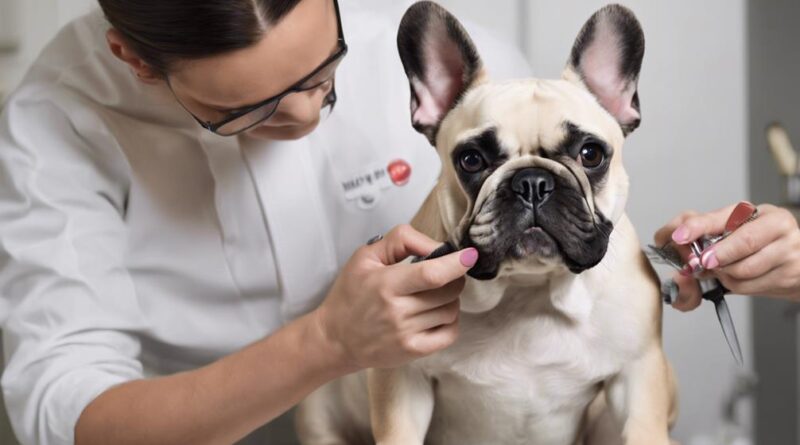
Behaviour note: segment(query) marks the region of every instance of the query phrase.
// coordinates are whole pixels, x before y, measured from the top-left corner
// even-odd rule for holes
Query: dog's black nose
[[[511,185],[512,191],[520,197],[525,202],[533,206],[540,207],[550,196],[554,190],[555,186],[555,180],[552,174],[545,169],[533,167],[534,168],[525,168],[516,172],[511,181]]]

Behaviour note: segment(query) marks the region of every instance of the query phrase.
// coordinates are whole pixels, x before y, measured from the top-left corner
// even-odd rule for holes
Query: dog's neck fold
[[[488,281],[484,281],[467,278],[467,282],[461,297],[461,310],[468,313],[484,313],[495,309],[501,304],[514,304],[509,299],[522,299],[529,300],[530,304],[541,308],[542,299],[549,299],[550,306],[563,317],[577,324],[581,324],[589,320],[594,304],[594,298],[590,293],[584,276],[572,274],[565,270],[563,273],[551,273],[537,277],[531,277],[532,282],[523,284],[511,283],[508,277],[501,277]],[[526,302],[522,306],[529,306]]]

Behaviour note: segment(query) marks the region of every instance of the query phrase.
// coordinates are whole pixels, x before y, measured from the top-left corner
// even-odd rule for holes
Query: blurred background
[[[632,184],[628,210],[643,243],[649,243],[655,230],[683,210],[709,211],[743,199],[786,204],[785,181],[779,174],[767,148],[764,130],[768,123],[779,120],[796,140],[800,141],[800,42],[800,3],[796,0],[724,0],[655,2],[646,0],[622,1],[637,14],[645,31],[647,46],[640,84],[643,124],[627,141],[624,159]],[[728,298],[745,355],[745,368],[739,368],[730,355],[711,304],[686,315],[665,307],[664,345],[679,378],[681,413],[673,436],[687,445],[757,444],[764,445],[800,444],[799,418],[797,308],[787,303],[754,298],[734,297]],[[489,28],[498,38],[518,47],[530,62],[535,77],[558,77],[579,28],[594,11],[606,3],[593,0],[551,1],[541,0],[442,0],[458,17]],[[0,0],[0,99],[14,87],[44,45],[63,24],[95,7],[94,0]],[[0,444],[16,443],[4,419],[0,423]],[[364,7],[390,10],[391,0],[369,0]]]

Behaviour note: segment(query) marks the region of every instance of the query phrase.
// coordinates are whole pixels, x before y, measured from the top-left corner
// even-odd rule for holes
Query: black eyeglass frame
[[[281,93],[232,113],[222,120],[215,123],[201,119],[188,109],[173,90],[168,78],[166,82],[179,104],[205,129],[221,136],[232,136],[242,133],[267,120],[276,112],[282,99],[293,93],[312,90],[329,81],[333,81],[335,74],[330,78],[322,81],[312,86],[302,87],[303,84],[334,63],[339,63],[349,51],[344,36],[338,0],[333,0],[336,14],[338,36],[337,41],[339,49],[320,64],[317,68]],[[230,123],[266,106],[275,103],[272,111],[264,117],[243,128],[230,133],[219,134],[219,129]],[[336,101],[335,86],[331,90],[323,105],[332,107]]]

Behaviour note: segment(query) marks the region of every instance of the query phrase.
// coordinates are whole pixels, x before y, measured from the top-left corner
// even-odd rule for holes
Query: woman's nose
[[[281,101],[277,114],[273,120],[285,124],[305,124],[317,120],[325,97],[329,94],[331,87],[327,84],[311,90],[296,92],[284,97]]]

